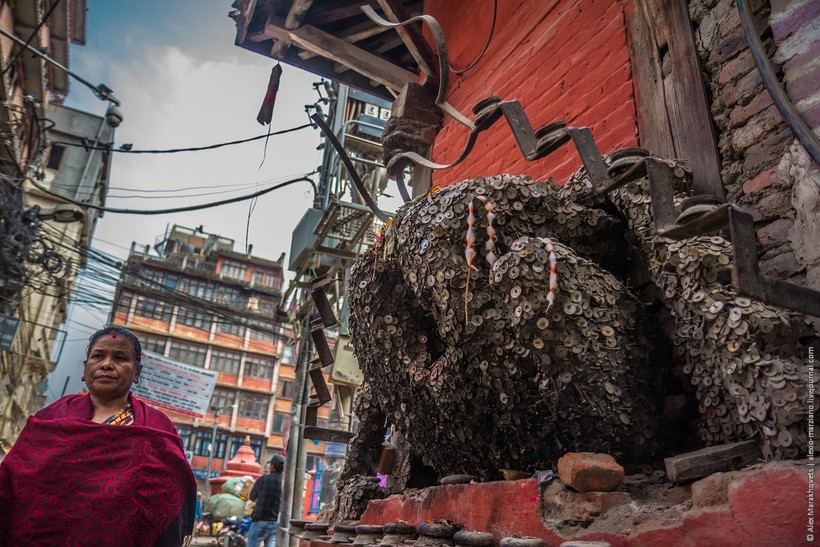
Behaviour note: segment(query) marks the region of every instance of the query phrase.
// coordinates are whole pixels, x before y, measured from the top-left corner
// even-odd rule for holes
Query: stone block
[[[746,123],[751,117],[774,104],[768,91],[765,90],[757,95],[745,106],[737,106],[730,111],[729,120],[730,127],[738,127]]]
[[[764,275],[777,278],[784,279],[791,277],[802,271],[805,267],[799,263],[793,252],[787,252],[773,258],[765,261],[760,264],[760,272]]]
[[[731,482],[741,475],[739,472],[729,472],[725,473],[716,473],[695,482],[691,484],[691,488],[692,502],[694,507],[713,507],[723,505],[728,503],[728,487]]]
[[[689,501],[692,497],[692,489],[687,485],[685,486],[677,486],[658,491],[655,498],[660,503],[668,505],[677,505]]]
[[[751,210],[754,222],[762,222],[767,220],[779,218],[792,209],[790,192],[786,190],[778,191],[764,197],[757,202]]]
[[[613,457],[607,454],[587,452],[573,452],[564,455],[558,460],[557,469],[562,482],[578,492],[603,491],[612,491],[619,487],[623,482],[625,475],[623,467],[617,463]]]
[[[788,240],[789,232],[794,224],[792,220],[786,219],[778,219],[757,231],[758,240],[763,247],[767,248],[782,244]]]
[[[760,173],[756,176],[743,183],[743,190],[746,194],[758,191],[773,185],[777,180],[776,176],[778,171],[777,166],[768,169]]]
[[[545,522],[551,525],[560,525],[571,522],[591,522],[614,507],[630,503],[633,499],[627,492],[594,492],[578,493],[568,488],[559,481],[554,481],[542,492],[541,509],[541,516]]]
[[[755,68],[754,60],[749,51],[744,51],[736,58],[727,63],[721,70],[718,77],[718,81],[719,85],[723,86],[734,80],[746,75]]]
[[[741,78],[735,83],[724,88],[723,93],[723,101],[726,106],[730,107],[736,104],[742,99],[754,91],[758,86],[762,85],[762,80],[758,70],[753,70]]]
[[[740,468],[754,463],[760,456],[760,450],[755,441],[744,441],[705,448],[664,459],[667,476],[675,482],[682,482],[701,478],[714,473],[727,471]]]

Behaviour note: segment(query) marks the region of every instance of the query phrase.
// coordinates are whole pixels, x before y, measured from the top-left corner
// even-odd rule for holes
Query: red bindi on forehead
[[[111,337],[112,339],[116,339],[117,337],[117,333],[111,333]]]

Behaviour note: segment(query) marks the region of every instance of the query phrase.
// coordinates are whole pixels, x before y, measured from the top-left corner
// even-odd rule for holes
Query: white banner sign
[[[139,384],[132,386],[132,390],[138,397],[155,406],[200,418],[205,416],[218,376],[218,372],[179,363],[158,355],[144,352],[142,360],[143,366]]]

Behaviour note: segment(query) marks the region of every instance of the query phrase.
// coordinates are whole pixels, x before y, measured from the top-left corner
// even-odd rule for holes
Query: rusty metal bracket
[[[732,283],[738,293],[777,306],[820,318],[820,292],[779,280],[768,278],[759,274],[756,248],[757,240],[752,216],[733,207],[728,207],[729,226],[733,244],[734,266],[732,273]]]

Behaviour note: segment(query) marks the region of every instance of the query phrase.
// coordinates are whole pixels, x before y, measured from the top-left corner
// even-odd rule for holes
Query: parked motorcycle
[[[223,525],[219,533],[218,540],[218,545],[225,547],[246,547],[247,543],[247,536],[251,522],[251,517],[242,518],[241,520],[235,517],[230,517],[223,520]]]

